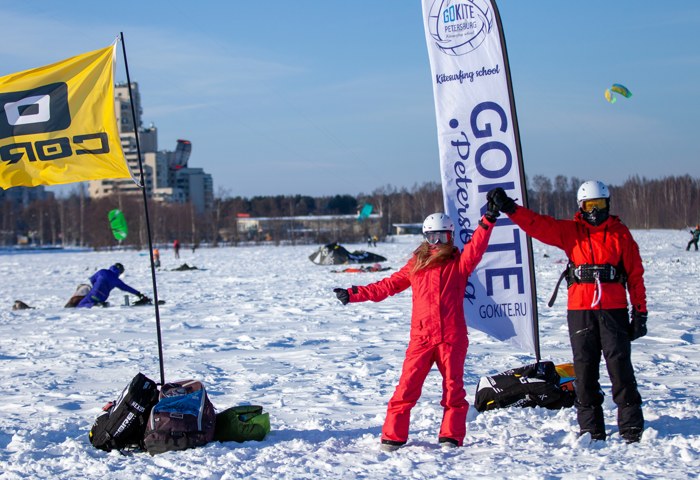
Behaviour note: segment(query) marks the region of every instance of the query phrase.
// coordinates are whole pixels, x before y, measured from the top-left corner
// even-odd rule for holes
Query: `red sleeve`
[[[638,245],[629,231],[626,234],[627,240],[623,246],[622,257],[623,262],[627,275],[627,286],[629,293],[632,306],[638,311],[643,312],[647,311],[645,286],[643,277],[644,271]]]
[[[565,246],[563,238],[566,233],[563,227],[568,221],[558,220],[550,216],[537,214],[531,210],[521,206],[517,206],[515,212],[508,217],[521,228],[530,236],[546,244],[565,249]]]
[[[404,291],[411,285],[410,278],[410,272],[414,263],[413,257],[407,264],[398,271],[386,278],[377,282],[364,286],[354,286],[347,290],[350,296],[349,302],[354,303],[358,302],[371,301],[378,302],[383,300],[388,297]]]
[[[488,221],[485,216],[481,218],[480,225],[476,230],[467,244],[465,245],[460,258],[460,262],[462,271],[467,276],[471,274],[480,261],[488,246],[489,240],[495,224]]]

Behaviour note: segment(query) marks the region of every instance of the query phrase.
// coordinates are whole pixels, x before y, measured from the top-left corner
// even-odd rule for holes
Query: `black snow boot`
[[[459,447],[459,443],[457,440],[447,437],[439,437],[439,443],[442,448],[454,448]]]
[[[583,434],[589,433],[591,436],[591,440],[597,440],[604,441],[606,440],[606,436],[605,432],[597,432],[586,430],[581,430],[579,434],[579,437],[585,435]]]
[[[392,452],[398,449],[403,446],[406,442],[397,441],[385,439],[382,439],[381,442],[380,447],[382,451],[388,452]]]
[[[641,440],[643,429],[635,427],[633,427],[621,432],[621,437],[625,440],[626,444],[637,443]]]
[[[589,406],[582,405],[577,403],[577,417],[580,429],[580,436],[586,433],[590,433],[593,440],[605,440],[606,438],[604,418],[603,410],[601,405]]]

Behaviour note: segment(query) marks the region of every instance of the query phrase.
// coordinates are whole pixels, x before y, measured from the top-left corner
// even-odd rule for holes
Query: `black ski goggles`
[[[452,239],[452,232],[448,231],[430,231],[424,233],[424,237],[427,242],[432,245],[435,245],[440,243],[445,244],[450,243]]]

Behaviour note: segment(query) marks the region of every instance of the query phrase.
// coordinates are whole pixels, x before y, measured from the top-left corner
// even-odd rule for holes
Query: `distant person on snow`
[[[161,266],[159,249],[158,248],[154,248],[153,251],[154,265],[157,269],[158,268]]]
[[[343,304],[368,301],[378,302],[412,287],[413,303],[410,338],[399,383],[389,403],[381,437],[381,449],[387,451],[396,450],[408,441],[410,412],[419,399],[423,384],[433,364],[436,364],[443,378],[443,392],[441,404],[444,410],[438,440],[442,447],[462,446],[466,431],[466,419],[469,406],[463,384],[463,373],[468,344],[467,330],[463,307],[463,300],[468,278],[483,256],[499,212],[492,206],[480,221],[471,239],[461,252],[454,245],[454,224],[448,215],[441,213],[430,214],[423,223],[424,242],[416,249],[406,265],[389,277],[369,285],[334,289],[335,294]]]
[[[695,249],[695,251],[698,251],[698,242],[700,238],[700,225],[696,225],[695,230],[691,230],[690,232],[692,236],[692,237],[687,246],[686,251],[690,250],[691,245],[694,245]]]
[[[173,247],[176,260],[180,258],[179,252],[180,250],[180,244],[179,240],[175,239],[173,243]]]
[[[558,220],[517,205],[500,186],[488,192],[487,198],[529,235],[544,243],[561,248],[570,261],[560,281],[566,277],[568,286],[568,303],[567,318],[574,363],[577,417],[581,435],[589,433],[593,440],[605,440],[606,434],[602,405],[604,400],[599,381],[599,369],[602,351],[612,385],[613,400],[617,406],[617,420],[620,435],[628,443],[638,442],[641,438],[644,425],[641,397],[639,393],[631,359],[631,342],[647,333],[647,309],[643,267],[638,247],[629,230],[617,217],[609,214],[610,194],[606,185],[599,181],[585,181],[576,193],[579,210],[572,220]],[[627,290],[632,304],[632,311],[628,313]]]
[[[101,269],[91,276],[90,280],[92,287],[85,297],[76,306],[90,308],[94,306],[104,306],[109,296],[111,291],[115,288],[134,294],[141,300],[147,299],[147,297],[125,283],[118,278],[124,272],[124,268],[121,263],[117,263],[107,269]]]

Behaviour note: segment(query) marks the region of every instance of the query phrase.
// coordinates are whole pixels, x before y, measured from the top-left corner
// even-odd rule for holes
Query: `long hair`
[[[447,244],[430,245],[427,241],[424,241],[413,253],[415,257],[415,263],[412,270],[412,273],[416,273],[424,269],[444,264],[451,260],[459,251],[451,242]]]

